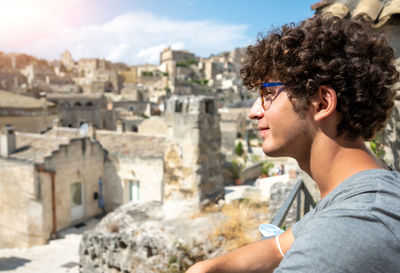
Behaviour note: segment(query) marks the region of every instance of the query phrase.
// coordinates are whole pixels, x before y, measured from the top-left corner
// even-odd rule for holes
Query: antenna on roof
[[[88,131],[89,127],[87,123],[85,122],[86,123],[82,123],[79,129],[79,132],[81,136],[86,136],[88,135]]]

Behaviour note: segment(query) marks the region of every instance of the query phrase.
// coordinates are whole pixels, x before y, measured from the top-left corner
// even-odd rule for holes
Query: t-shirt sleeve
[[[286,254],[280,265],[274,272],[277,273],[288,273],[340,272],[397,272],[393,263],[382,263],[387,257],[387,255],[393,255],[392,249],[387,245],[392,238],[383,237],[384,232],[378,232],[384,227],[380,222],[376,221],[372,218],[361,215],[341,214],[341,216],[337,217],[320,215],[306,221],[301,226],[294,228],[295,234],[295,241],[290,249]]]

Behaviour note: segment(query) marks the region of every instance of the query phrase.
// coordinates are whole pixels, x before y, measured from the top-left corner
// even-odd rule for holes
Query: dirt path
[[[0,272],[34,273],[38,272],[45,273],[79,273],[79,245],[83,231],[93,227],[99,221],[96,219],[91,219],[85,223],[85,225],[81,227],[72,227],[64,230],[59,233],[59,239],[51,240],[49,244],[42,246],[37,246],[29,248],[0,249]]]

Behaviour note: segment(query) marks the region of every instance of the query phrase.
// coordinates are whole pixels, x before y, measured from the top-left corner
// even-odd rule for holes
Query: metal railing
[[[299,221],[301,217],[307,213],[311,207],[315,208],[316,204],[313,198],[304,183],[303,180],[299,179],[285,200],[282,206],[274,218],[271,222],[271,224],[281,227],[291,207],[291,206],[297,196],[297,215],[296,220]],[[302,192],[304,195],[304,204],[302,204]],[[303,208],[303,214],[300,212]]]

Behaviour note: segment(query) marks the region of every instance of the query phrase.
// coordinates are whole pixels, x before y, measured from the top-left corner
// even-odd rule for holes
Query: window
[[[178,102],[177,100],[175,107],[175,111],[176,113],[180,113],[182,112],[183,104],[182,102]]]
[[[128,180],[128,185],[129,197],[129,201],[139,201],[140,199],[140,182],[136,180]]]
[[[71,207],[74,207],[82,205],[82,184],[81,182],[71,183]]]
[[[214,114],[214,109],[215,111],[214,104],[214,103],[211,99],[210,101],[206,101],[205,104],[205,112],[209,114]]]

